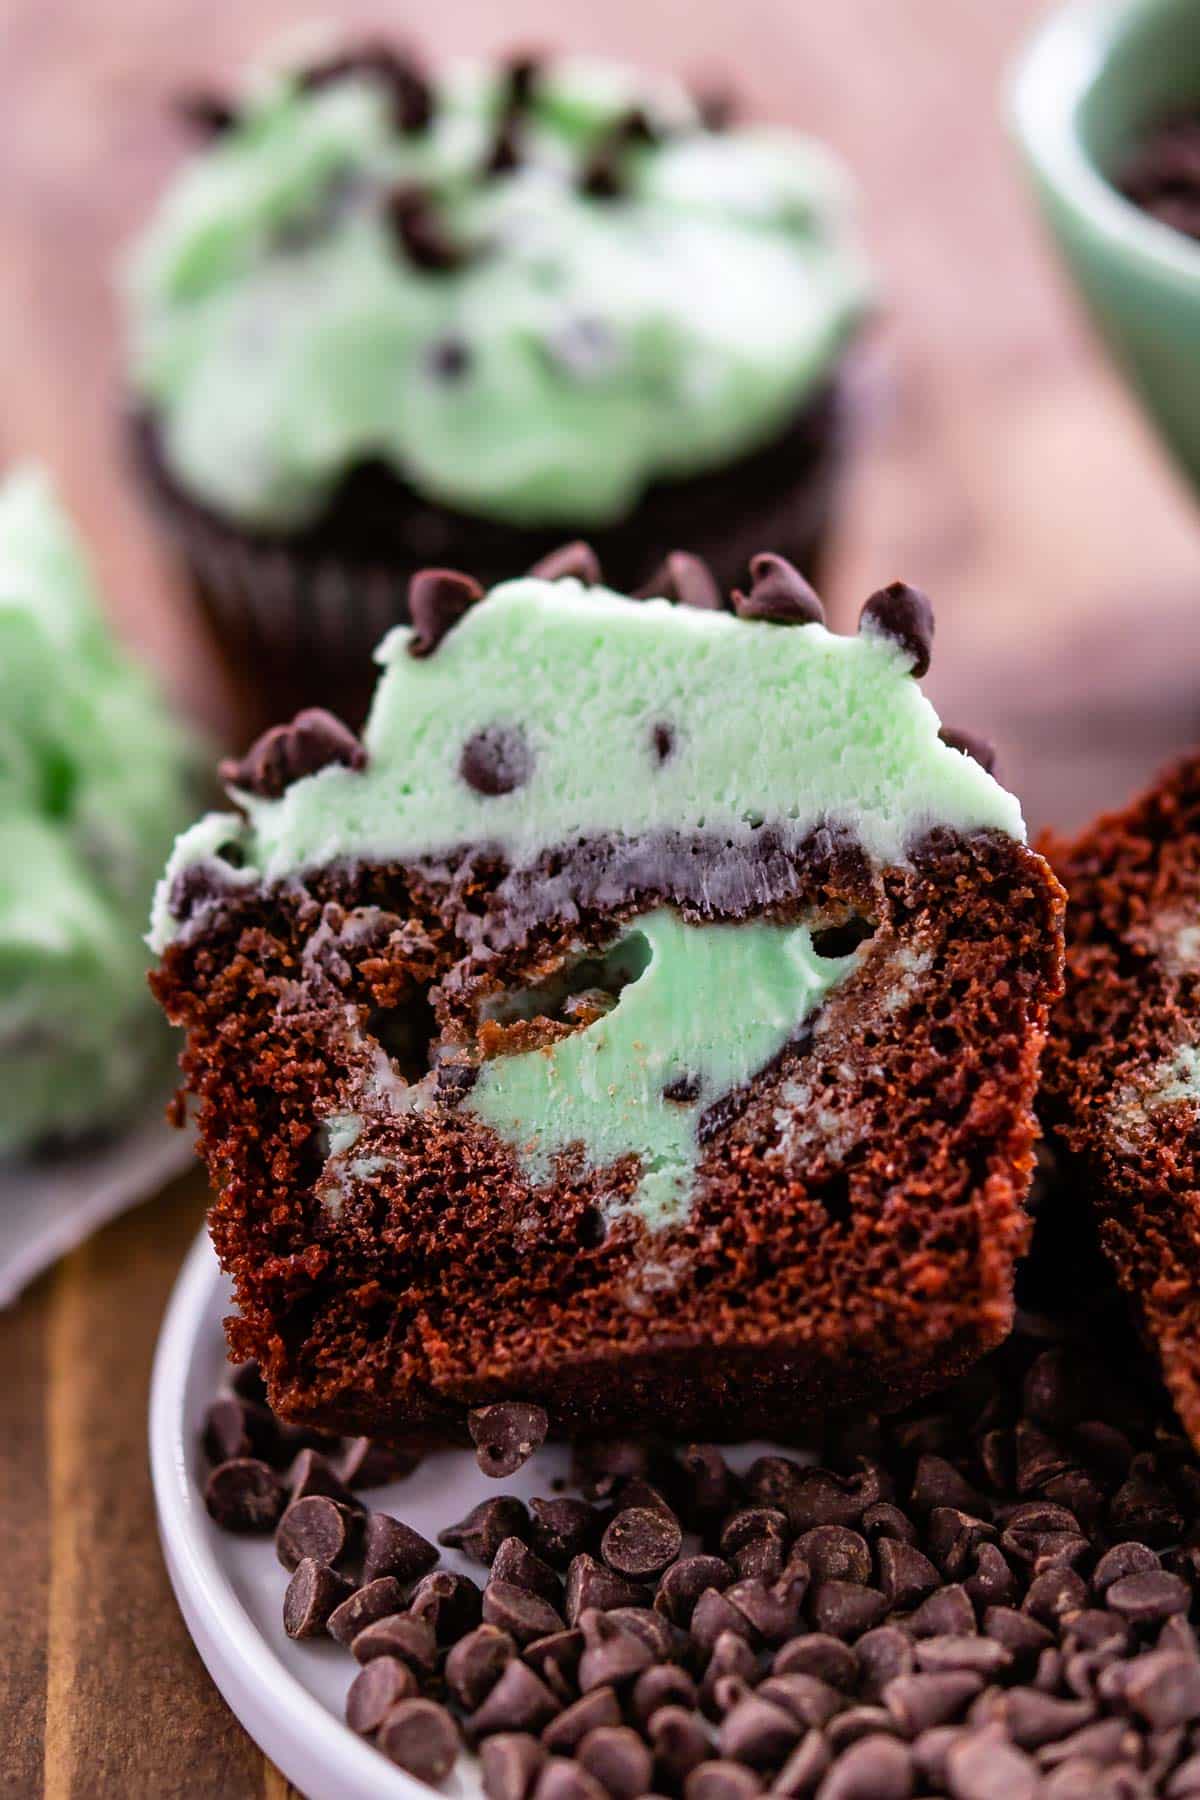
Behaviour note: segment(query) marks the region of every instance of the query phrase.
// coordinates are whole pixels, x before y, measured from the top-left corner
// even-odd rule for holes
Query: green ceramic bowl
[[[1032,39],[1015,74],[1011,92],[1012,118],[1045,218],[1094,320],[1177,460],[1200,490],[1200,244],[1156,221],[1123,198],[1108,178],[1147,129],[1170,112],[1200,106],[1200,0],[1091,0],[1054,13]]]

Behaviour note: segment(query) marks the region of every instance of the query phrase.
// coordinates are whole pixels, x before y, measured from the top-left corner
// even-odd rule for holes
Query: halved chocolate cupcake
[[[811,570],[825,538],[842,438],[841,373],[847,347],[866,309],[867,284],[843,176],[818,146],[784,131],[719,129],[678,85],[571,58],[450,67],[435,83],[408,57],[376,45],[252,78],[234,103],[191,108],[213,135],[171,187],[131,263],[128,287],[132,437],[145,486],[221,632],[280,698],[301,701],[370,687],[370,651],[388,625],[404,620],[407,583],[418,567],[445,559],[473,568],[486,585],[526,570],[565,539],[586,534],[617,584],[636,591],[678,542],[706,556],[727,585],[764,540]]]
[[[815,594],[782,558],[765,555],[731,609],[695,559],[676,556],[643,603],[577,577],[514,580],[486,595],[467,577],[433,570],[413,584],[412,618],[380,647],[384,672],[363,740],[319,712],[270,733],[225,773],[239,811],[210,816],[180,840],[156,905],[157,995],[189,1034],[184,1073],[201,1100],[201,1144],[218,1190],[210,1227],[237,1290],[236,1348],[261,1360],[275,1404],[290,1418],[392,1437],[462,1433],[469,1408],[504,1398],[537,1403],[560,1433],[775,1434],[838,1401],[892,1407],[998,1342],[1011,1326],[1013,1261],[1025,1242],[1039,1048],[1060,975],[1061,889],[1027,845],[1017,802],[945,736],[914,678],[927,666],[931,620],[923,597],[898,584],[868,601],[857,637],[827,632]]]

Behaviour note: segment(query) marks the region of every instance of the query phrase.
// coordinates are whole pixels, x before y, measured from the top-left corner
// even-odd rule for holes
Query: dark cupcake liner
[[[213,635],[245,697],[249,723],[263,722],[310,703],[332,706],[355,724],[361,720],[374,684],[373,651],[390,626],[407,621],[407,586],[416,570],[434,563],[464,569],[487,587],[526,570],[573,535],[583,535],[597,552],[606,583],[632,593],[651,579],[669,550],[686,549],[707,560],[722,588],[743,584],[750,556],[768,547],[794,561],[819,586],[848,426],[846,382],[841,378],[823,389],[772,444],[716,472],[651,489],[627,521],[598,531],[528,530],[496,524],[426,502],[381,465],[364,466],[347,478],[317,526],[289,535],[253,533],[189,498],[167,469],[154,419],[143,412],[130,417],[129,434],[137,474]]]

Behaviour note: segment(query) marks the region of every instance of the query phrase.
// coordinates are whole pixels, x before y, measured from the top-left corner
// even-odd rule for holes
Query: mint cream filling
[[[386,93],[363,76],[305,92],[289,71],[258,72],[246,89],[237,123],[179,173],[129,263],[126,292],[133,388],[155,414],[170,469],[191,495],[250,527],[295,530],[315,517],[347,468],[377,457],[426,498],[515,525],[599,526],[628,514],[648,484],[716,467],[776,436],[826,378],[863,314],[870,293],[844,176],[820,146],[781,130],[706,131],[685,92],[611,66],[566,58],[547,67],[522,128],[520,166],[497,176],[482,172],[503,105],[503,78],[480,64],[451,66],[440,84],[431,128],[406,137],[391,128]],[[388,192],[416,183],[433,195],[440,221],[467,258],[450,273],[417,268],[398,247],[387,217]],[[627,153],[628,191],[612,200],[581,193],[578,173],[606,129],[636,105],[665,127],[664,141]]]
[[[80,548],[43,475],[30,469],[9,477],[0,493],[0,1154],[23,1150],[51,1136],[68,1136],[118,1121],[141,1093],[152,1064],[168,1065],[169,1038],[147,988],[141,917],[165,852],[194,802],[196,753],[142,673],[117,649],[105,622]]]
[[[691,926],[667,908],[640,916],[616,946],[635,961],[637,971],[623,988],[611,1013],[546,1048],[487,1061],[463,1105],[516,1149],[522,1170],[534,1184],[550,1179],[558,1153],[581,1145],[588,1166],[602,1168],[631,1155],[641,1168],[630,1204],[653,1230],[679,1218],[690,1202],[700,1150],[697,1128],[705,1108],[752,1077],[781,1050],[831,989],[859,961],[858,954],[828,959],[814,952],[808,926],[782,927],[762,923]]]

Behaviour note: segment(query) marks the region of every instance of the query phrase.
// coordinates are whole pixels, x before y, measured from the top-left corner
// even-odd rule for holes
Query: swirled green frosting
[[[81,552],[42,475],[30,470],[11,477],[0,491],[0,1155],[114,1124],[140,1096],[152,1065],[166,1063],[167,1038],[146,986],[146,956],[140,937],[146,904],[163,855],[196,799],[195,754],[143,674],[117,649],[104,622]]]
[[[782,130],[708,131],[684,91],[605,66],[564,59],[546,67],[518,121],[518,166],[495,174],[486,168],[509,88],[505,72],[473,64],[450,68],[438,87],[427,129],[399,132],[382,82],[363,74],[309,89],[285,70],[250,82],[233,126],[182,171],[132,258],[127,282],[133,387],[157,420],[169,468],[188,493],[247,526],[290,531],[314,519],[348,468],[377,457],[425,498],[512,525],[600,526],[628,515],[649,483],[715,468],[770,441],[826,379],[863,311],[868,289],[843,175],[819,146]],[[417,185],[462,262],[446,271],[416,265],[399,242],[390,201]],[[621,192],[605,199],[582,190],[580,172],[631,106],[648,115],[657,139],[620,152]]]

